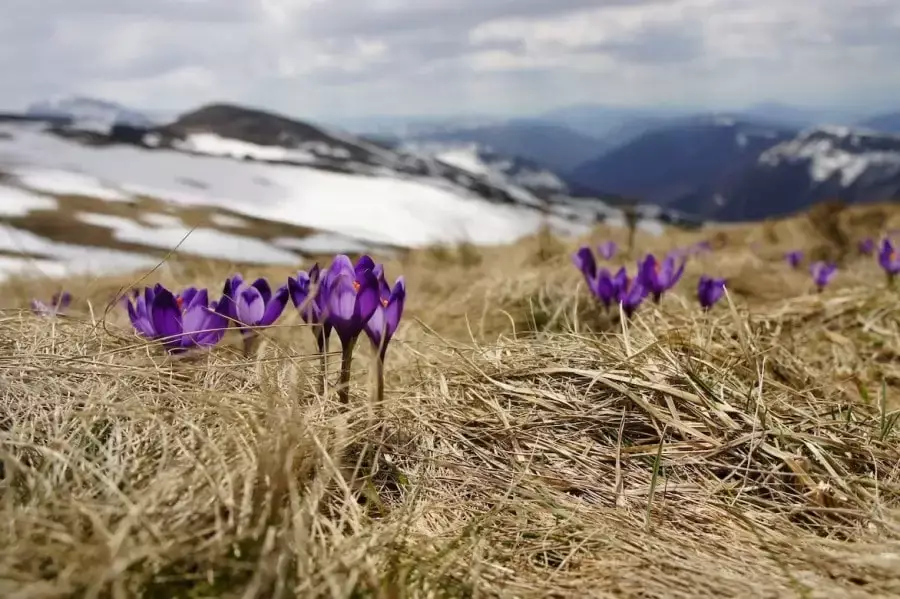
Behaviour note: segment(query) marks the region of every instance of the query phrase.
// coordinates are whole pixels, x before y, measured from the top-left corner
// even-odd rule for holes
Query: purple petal
[[[289,292],[287,286],[282,286],[276,290],[275,294],[268,303],[264,313],[258,323],[261,326],[269,326],[273,324],[282,313],[287,303]]]
[[[236,319],[239,324],[249,326],[254,326],[258,324],[265,311],[265,304],[262,296],[260,292],[257,288],[244,284],[236,290],[237,295],[235,302]]]
[[[167,343],[178,344],[182,330],[182,316],[176,298],[169,290],[163,288],[155,293],[150,311],[151,322],[158,336],[167,339]]]
[[[259,292],[265,304],[268,304],[272,297],[272,293],[271,288],[269,284],[265,278],[259,278],[250,285],[255,288],[259,291]]]

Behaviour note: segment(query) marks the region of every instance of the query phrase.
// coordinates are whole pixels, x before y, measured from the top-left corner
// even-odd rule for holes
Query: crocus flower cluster
[[[136,332],[147,339],[161,342],[170,353],[179,353],[192,349],[215,346],[232,323],[245,339],[245,350],[260,328],[271,327],[283,312],[289,300],[295,305],[304,321],[311,325],[324,362],[331,331],[335,332],[342,345],[342,383],[348,383],[353,348],[359,336],[364,332],[374,348],[378,363],[379,389],[383,389],[382,367],[388,346],[399,325],[405,302],[406,291],[404,277],[399,277],[391,288],[382,267],[365,254],[354,264],[347,255],[338,255],[324,272],[317,263],[308,271],[302,271],[274,290],[266,279],[260,278],[248,284],[239,274],[226,279],[220,299],[210,301],[208,289],[188,288],[176,293],[160,284],[134,292],[125,300],[129,317]],[[347,400],[347,389],[343,390],[342,399]]]
[[[134,290],[131,298],[126,300],[126,308],[132,325],[137,333],[150,340],[161,342],[170,353],[181,353],[191,349],[211,347],[221,340],[228,326],[227,303],[224,299],[210,302],[208,290],[190,287],[176,293],[159,284],[152,287],[145,287],[143,291]]]

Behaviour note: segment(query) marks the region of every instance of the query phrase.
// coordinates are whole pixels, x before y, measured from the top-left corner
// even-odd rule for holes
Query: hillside
[[[763,152],[756,161],[718,181],[671,203],[673,208],[714,220],[756,220],[784,215],[803,210],[821,201],[835,199],[850,203],[893,200],[900,197],[900,137],[840,127],[820,127],[804,131],[795,138],[776,145]]]
[[[527,120],[512,120],[505,123],[458,129],[445,129],[409,137],[408,141],[455,143],[474,143],[500,154],[519,157],[536,163],[559,173],[567,173],[582,163],[608,149],[608,145],[595,137],[583,134],[564,126]]]
[[[885,114],[870,118],[859,123],[860,127],[868,128],[878,132],[887,133],[900,134],[900,112]]]
[[[706,116],[682,121],[677,124],[652,129],[626,144],[578,167],[570,175],[574,181],[590,188],[607,190],[611,193],[641,197],[646,202],[664,205],[703,186],[710,185],[756,160],[761,152],[793,136],[791,131],[766,125],[740,121],[725,116]]]
[[[208,285],[217,295],[231,268],[199,261],[175,265],[147,276],[8,281],[0,339],[4,350],[0,473],[0,594],[7,597],[115,596],[176,597],[619,597],[647,599],[749,597],[888,597],[900,594],[900,431],[897,426],[900,402],[900,294],[886,285],[874,258],[859,256],[822,232],[836,229],[850,241],[900,228],[898,207],[890,204],[798,217],[786,221],[638,237],[638,251],[665,251],[711,240],[713,251],[690,258],[684,277],[659,306],[645,302],[629,324],[601,314],[570,259],[580,241],[537,236],[507,247],[416,250],[402,256],[375,255],[391,278],[405,275],[409,301],[387,355],[383,402],[372,393],[369,344],[364,338],[356,349],[348,404],[338,402],[334,375],[324,396],[313,338],[291,307],[245,356],[236,330],[209,354],[173,360],[133,335],[115,296],[135,284]],[[838,275],[822,294],[813,293],[807,271],[787,268],[781,255],[794,248],[840,260]],[[62,287],[74,295],[68,315],[50,320],[17,310],[33,297],[47,298]],[[726,277],[729,296],[704,314],[693,292],[700,274]],[[296,266],[245,269],[280,285]],[[622,240],[622,230],[600,226],[589,241]],[[611,266],[632,265],[637,255],[616,257]],[[327,367],[336,376],[338,355]]]

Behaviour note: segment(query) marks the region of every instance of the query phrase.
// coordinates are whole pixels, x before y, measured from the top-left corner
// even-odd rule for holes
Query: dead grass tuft
[[[368,350],[358,351],[351,407],[316,394],[317,360],[311,356],[312,338],[293,313],[265,334],[257,356],[244,359],[234,338],[211,355],[170,362],[131,335],[119,310],[104,316],[105,305],[127,281],[121,278],[66,283],[76,297],[93,301],[72,317],[47,320],[11,309],[0,315],[0,595],[7,597],[793,597],[880,597],[900,594],[900,435],[897,424],[900,395],[898,291],[886,289],[872,260],[849,256],[832,289],[810,294],[806,271],[790,271],[779,258],[786,246],[811,247],[819,238],[784,234],[812,228],[797,219],[760,229],[732,226],[717,239],[725,248],[691,262],[680,290],[625,324],[593,307],[568,256],[574,245],[537,236],[513,247],[480,249],[478,261],[417,251],[385,265],[390,275],[405,273],[409,286],[408,315],[388,355],[385,405],[368,405]],[[702,272],[729,277],[729,300],[705,315],[696,310],[691,290]],[[221,266],[173,263],[153,277],[168,283],[221,285]],[[711,237],[703,231],[660,240],[637,237],[638,247],[663,250]],[[46,295],[58,283],[11,281],[10,298]],[[747,249],[756,235],[770,236],[764,252]],[[284,269],[262,269],[251,274],[285,277]]]

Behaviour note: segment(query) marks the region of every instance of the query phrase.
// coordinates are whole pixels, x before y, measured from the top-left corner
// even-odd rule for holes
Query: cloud
[[[769,99],[808,104],[877,103],[896,97],[900,83],[895,74],[896,57],[900,55],[900,4],[894,0],[616,0],[360,0],[6,0],[0,4],[0,31],[6,51],[0,55],[0,106],[15,107],[48,95],[79,93],[103,96],[142,108],[188,109],[206,101],[225,100],[254,104],[297,115],[327,117],[385,113],[528,112],[578,102],[649,104],[660,102],[731,106]]]

